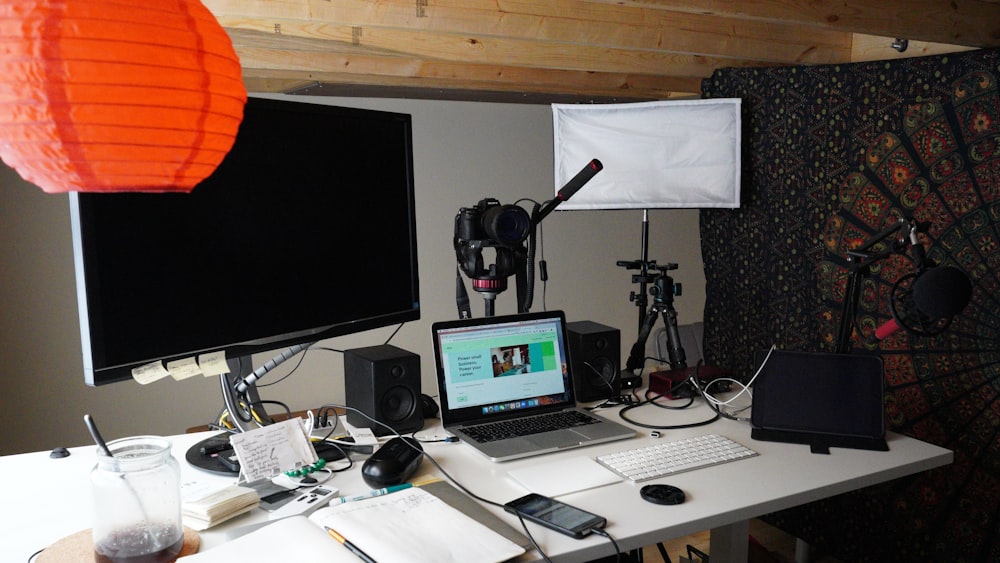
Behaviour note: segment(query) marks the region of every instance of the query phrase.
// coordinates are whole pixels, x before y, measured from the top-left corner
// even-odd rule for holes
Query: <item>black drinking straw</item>
[[[109,457],[114,457],[96,426],[90,414],[84,414],[84,420],[86,425],[95,442],[102,453]]]

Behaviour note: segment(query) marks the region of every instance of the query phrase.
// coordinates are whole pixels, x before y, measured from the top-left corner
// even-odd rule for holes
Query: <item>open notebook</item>
[[[321,508],[308,517],[294,516],[276,521],[234,540],[197,554],[179,559],[181,563],[260,560],[285,561],[316,561],[357,563],[360,558],[326,533],[325,528],[330,527],[379,563],[487,563],[505,561],[525,552],[525,547],[501,534],[504,522],[482,523],[421,487],[412,488],[370,499]]]
[[[632,437],[636,433],[628,427],[577,408],[573,390],[573,377],[567,351],[565,318],[561,310],[523,314],[436,322],[432,329],[442,422],[445,428],[494,461],[502,461]],[[564,423],[562,428],[538,431],[535,425],[557,417]]]

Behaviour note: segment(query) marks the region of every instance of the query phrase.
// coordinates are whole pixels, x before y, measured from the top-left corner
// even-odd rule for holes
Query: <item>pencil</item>
[[[377,563],[377,562],[356,546],[330,527],[325,526],[325,529],[329,535],[353,553],[360,559],[366,563]]]

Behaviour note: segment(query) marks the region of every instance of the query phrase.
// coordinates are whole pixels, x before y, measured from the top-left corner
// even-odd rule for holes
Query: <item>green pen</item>
[[[375,490],[363,494],[350,497],[340,497],[331,501],[330,505],[337,505],[349,502],[357,501],[376,497],[402,490],[409,488],[413,486],[411,483],[405,483]]]

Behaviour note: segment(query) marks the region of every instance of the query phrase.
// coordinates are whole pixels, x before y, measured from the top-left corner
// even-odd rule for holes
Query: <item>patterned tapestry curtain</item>
[[[885,359],[886,413],[889,429],[955,450],[953,465],[769,516],[768,520],[845,561],[1000,561],[1000,281],[1000,50],[983,50],[954,55],[843,65],[720,70],[703,83],[703,97],[741,97],[744,111],[743,204],[739,210],[704,210],[701,214],[702,247],[707,283],[704,345],[707,363],[734,369],[746,380],[751,374],[753,353],[775,344],[787,350],[833,351],[847,276],[846,253],[904,216],[931,224],[921,240],[933,262],[961,268],[973,282],[971,302],[941,335],[927,337],[900,331],[878,344],[866,342],[873,329],[889,319],[888,304],[893,284],[914,266],[899,254],[881,262],[864,282],[851,353],[878,353]]]

